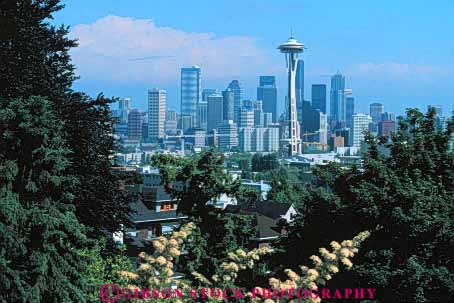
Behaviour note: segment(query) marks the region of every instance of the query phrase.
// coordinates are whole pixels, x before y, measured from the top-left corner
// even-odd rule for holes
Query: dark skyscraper
[[[340,122],[346,122],[346,116],[345,93],[345,77],[339,71],[331,77],[330,101],[330,118],[333,125]]]
[[[312,106],[314,109],[318,109],[322,113],[326,114],[326,85],[324,84],[313,84],[311,93],[312,99]]]
[[[268,86],[275,87],[276,85],[276,81],[275,76],[260,76],[259,79],[259,86]]]
[[[296,100],[297,104],[301,104],[304,100],[304,61],[300,59],[297,64],[296,77],[296,86],[295,84],[296,92]]]
[[[208,95],[207,114],[207,127],[208,131],[210,131],[216,128],[222,124],[223,122],[223,96],[221,95],[210,95],[209,97]]]
[[[216,89],[203,89],[202,92],[202,101],[203,101],[207,102],[208,100],[208,96],[215,94],[219,94],[218,90]]]
[[[355,113],[355,100],[353,96],[347,96],[346,99],[346,123],[348,128],[351,128],[352,126],[353,120],[353,116]]]
[[[223,120],[226,121],[230,120],[234,120],[234,93],[231,89],[227,88],[226,90],[222,92],[223,100]]]
[[[234,94],[234,121],[237,122],[241,105],[241,102],[243,98],[243,88],[241,82],[237,80],[234,80],[229,83],[228,88],[232,90]]]
[[[384,113],[384,105],[380,103],[374,103],[370,104],[370,116],[372,117],[373,123],[378,124],[378,123],[381,119],[381,115]]]
[[[257,89],[257,100],[262,100],[262,109],[264,113],[272,113],[273,122],[276,122],[277,118],[277,89],[276,85],[275,76],[260,76],[259,80],[259,85],[260,85]]]

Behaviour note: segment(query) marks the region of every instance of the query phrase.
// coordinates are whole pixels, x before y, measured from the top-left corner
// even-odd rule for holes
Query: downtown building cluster
[[[119,122],[114,126],[115,132],[125,144],[143,143],[153,145],[154,149],[184,152],[190,150],[196,151],[209,146],[217,147],[222,153],[231,151],[268,153],[282,151],[282,139],[289,138],[288,105],[280,116],[278,112],[278,102],[285,102],[279,98],[275,75],[259,76],[256,99],[245,99],[243,83],[238,80],[232,80],[222,89],[202,87],[202,68],[197,66],[181,68],[180,99],[180,112],[167,108],[167,92],[157,87],[148,91],[148,109],[145,113],[131,107],[131,98],[120,99],[115,114]],[[302,143],[302,153],[311,153],[332,151],[336,152],[338,148],[349,148],[352,155],[357,154],[364,143],[366,131],[381,136],[389,136],[397,127],[395,114],[385,111],[384,105],[379,102],[372,102],[368,113],[357,112],[356,102],[352,89],[346,86],[346,77],[338,71],[331,78],[329,92],[326,84],[311,84],[311,98],[305,98],[304,61],[299,58],[296,65],[296,114],[299,139]],[[437,126],[441,129],[445,127],[446,121],[440,106],[435,106],[437,113]],[[329,99],[329,112],[327,105]]]

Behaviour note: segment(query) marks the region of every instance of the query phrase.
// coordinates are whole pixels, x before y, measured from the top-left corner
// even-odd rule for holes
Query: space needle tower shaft
[[[286,104],[287,108],[289,131],[289,135],[286,141],[288,141],[288,153],[289,157],[296,155],[301,154],[302,150],[300,134],[300,129],[297,117],[296,94],[296,73],[298,58],[298,54],[304,51],[304,45],[298,42],[295,38],[291,36],[286,43],[282,44],[277,48],[285,55],[288,73],[288,90]]]

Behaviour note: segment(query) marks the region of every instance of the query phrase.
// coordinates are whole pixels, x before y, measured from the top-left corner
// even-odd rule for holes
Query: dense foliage
[[[121,224],[128,222],[129,209],[126,197],[118,190],[118,179],[111,169],[110,155],[116,147],[112,132],[112,121],[109,111],[109,101],[101,96],[94,100],[84,94],[72,91],[71,87],[75,79],[74,68],[70,61],[69,50],[77,45],[75,41],[68,38],[69,29],[65,26],[57,27],[49,24],[52,15],[63,7],[58,0],[27,0],[21,1],[5,0],[0,2],[0,97],[7,102],[13,98],[27,98],[31,96],[42,96],[48,100],[58,119],[65,125],[63,136],[71,152],[67,155],[70,163],[67,169],[79,180],[73,191],[75,205],[78,219],[88,227],[91,227],[91,235],[98,237],[103,230],[117,230]]]
[[[78,221],[74,213],[72,192],[78,180],[67,169],[70,164],[68,156],[71,152],[62,135],[63,125],[51,108],[50,102],[37,96],[25,99],[0,100],[0,226],[0,276],[1,302],[61,302],[84,301],[86,286],[82,271],[86,264],[83,258],[78,254],[78,250],[88,245],[87,240],[84,234],[85,228]]]
[[[197,271],[206,274],[213,274],[218,266],[226,257],[229,252],[241,247],[248,245],[249,238],[254,235],[255,231],[251,216],[227,214],[223,211],[216,208],[208,202],[214,201],[223,194],[232,197],[239,191],[240,185],[238,181],[233,180],[231,175],[223,168],[224,157],[210,149],[192,158],[183,158],[162,154],[156,155],[153,159],[154,166],[159,167],[162,178],[162,183],[166,186],[166,190],[178,201],[178,210],[184,214],[188,215],[190,221],[197,224],[192,234],[192,239],[187,248],[188,252],[182,260],[182,269],[187,272]]]
[[[343,171],[333,166],[319,172],[317,184],[321,186],[310,192],[305,199],[304,207],[294,223],[289,226],[289,237],[282,239],[279,246],[283,251],[276,256],[276,263],[287,260],[287,266],[293,267],[313,253],[316,248],[315,244],[333,237],[339,239],[350,236],[361,230],[373,230],[370,240],[366,244],[357,264],[349,274],[340,275],[334,286],[372,285],[378,289],[379,302],[420,301],[448,302],[454,298],[454,206],[454,167],[453,138],[454,124],[450,123],[446,130],[440,131],[435,128],[435,113],[433,109],[424,115],[416,110],[409,110],[405,119],[399,120],[399,130],[389,139],[368,137],[369,148],[362,168]]]
[[[90,281],[84,273],[89,258],[82,252],[96,243],[91,239],[104,236],[105,232],[118,230],[121,224],[127,224],[129,212],[128,200],[124,193],[118,190],[120,177],[112,169],[111,156],[116,147],[112,132],[112,121],[109,110],[110,101],[101,95],[94,100],[82,93],[72,91],[71,87],[75,78],[74,67],[70,62],[69,50],[77,44],[68,38],[68,28],[63,26],[57,28],[49,24],[52,14],[63,8],[59,0],[29,0],[19,1],[5,0],[0,2],[0,191],[1,198],[0,213],[0,285],[2,302],[85,302]],[[102,246],[111,249],[112,245]]]

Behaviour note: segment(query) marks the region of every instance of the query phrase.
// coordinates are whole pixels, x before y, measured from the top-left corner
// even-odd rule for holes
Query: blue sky
[[[367,111],[369,102],[384,102],[386,110],[402,113],[406,107],[424,107],[428,104],[442,104],[447,111],[454,107],[454,42],[452,38],[454,27],[454,0],[425,1],[421,0],[379,1],[346,0],[342,1],[322,0],[251,0],[207,1],[203,0],[181,1],[155,0],[67,0],[65,9],[55,15],[55,22],[71,26],[72,36],[80,40],[80,46],[71,53],[81,78],[75,87],[94,95],[102,91],[109,96],[132,96],[134,107],[145,109],[147,88],[159,87],[168,90],[168,107],[179,108],[179,67],[196,64],[202,67],[203,87],[224,89],[230,80],[239,78],[245,85],[246,98],[254,98],[259,75],[274,74],[278,79],[280,104],[282,109],[285,95],[285,65],[283,57],[275,48],[286,40],[292,26],[295,37],[309,48],[303,55],[306,67],[305,99],[310,99],[310,84],[329,83],[329,76],[339,70],[346,75],[347,86],[353,89],[359,111]]]

